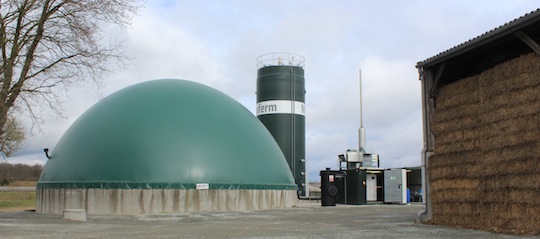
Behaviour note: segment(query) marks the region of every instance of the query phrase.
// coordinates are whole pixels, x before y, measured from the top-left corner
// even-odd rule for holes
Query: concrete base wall
[[[151,214],[181,212],[216,211],[233,211],[287,208],[295,206],[297,202],[297,192],[293,190],[200,190],[192,189],[188,190],[176,189],[90,189],[36,189],[36,212],[44,214],[61,214],[66,209],[85,209],[88,214]]]

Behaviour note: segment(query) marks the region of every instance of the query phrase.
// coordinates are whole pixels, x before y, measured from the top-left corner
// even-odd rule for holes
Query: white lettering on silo
[[[305,105],[303,102],[286,100],[271,100],[269,101],[264,101],[257,103],[256,110],[256,115],[275,114],[292,114],[305,115]]]

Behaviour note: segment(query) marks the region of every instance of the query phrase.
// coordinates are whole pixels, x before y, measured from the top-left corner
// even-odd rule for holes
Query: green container
[[[257,107],[256,111],[257,117],[266,127],[274,137],[282,151],[289,165],[295,181],[299,189],[299,195],[306,196],[306,177],[305,154],[305,89],[304,70],[300,66],[284,65],[274,65],[272,66],[264,66],[258,70],[257,87]]]

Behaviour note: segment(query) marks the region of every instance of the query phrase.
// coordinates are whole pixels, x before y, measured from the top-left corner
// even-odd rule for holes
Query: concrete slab
[[[86,222],[87,218],[86,210],[82,209],[64,209],[63,212],[63,218],[69,220],[79,221]]]
[[[22,212],[0,213],[0,238],[157,238],[391,238],[492,238],[497,239],[502,238],[511,239],[524,237],[518,236],[495,234],[486,232],[414,223],[415,214],[420,210],[421,205],[368,205],[362,206],[340,205],[333,207],[321,207],[320,203],[310,202],[300,202],[296,208],[255,211],[229,212],[200,212],[148,215],[116,216],[112,215],[88,215],[86,223],[64,220],[58,215],[44,215],[28,211]]]

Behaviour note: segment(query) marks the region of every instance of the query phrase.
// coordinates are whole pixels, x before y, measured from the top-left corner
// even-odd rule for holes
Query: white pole
[[[360,68],[359,71],[359,100],[360,106],[359,110],[360,120],[360,126],[358,134],[359,140],[359,152],[363,150],[364,150],[366,143],[366,134],[365,130],[363,126],[363,122],[362,103],[362,73]]]

